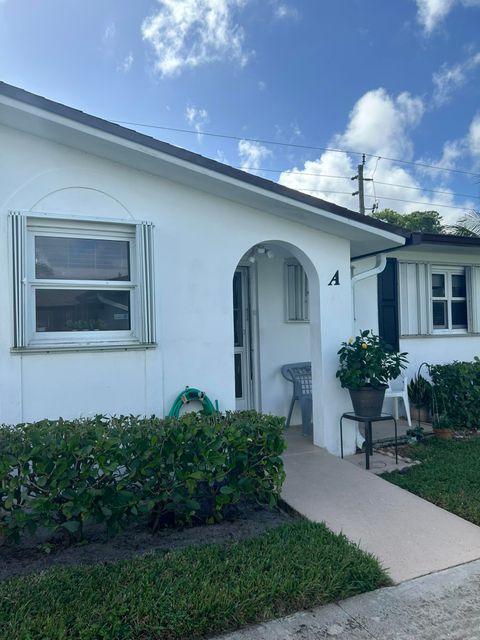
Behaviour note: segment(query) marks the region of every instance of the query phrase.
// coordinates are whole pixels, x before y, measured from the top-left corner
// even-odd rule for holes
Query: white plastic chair
[[[409,427],[412,427],[408,393],[408,381],[407,377],[400,376],[397,380],[402,380],[402,387],[398,388],[391,386],[396,381],[391,381],[385,395],[385,399],[392,399],[393,405],[393,414],[396,420],[399,416],[399,399],[402,399],[404,406]]]

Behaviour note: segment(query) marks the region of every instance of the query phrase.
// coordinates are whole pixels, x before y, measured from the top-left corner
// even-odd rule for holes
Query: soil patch
[[[59,541],[51,540],[47,542],[48,537],[40,535],[26,540],[17,545],[0,545],[0,581],[14,576],[35,573],[55,566],[112,562],[151,552],[162,551],[209,544],[219,544],[238,541],[256,536],[268,529],[295,519],[293,515],[279,509],[272,511],[245,506],[235,519],[217,524],[178,528],[164,528],[153,535],[143,522],[128,527],[111,540],[105,540],[104,528],[92,526],[85,530],[86,540],[80,544],[64,547]]]

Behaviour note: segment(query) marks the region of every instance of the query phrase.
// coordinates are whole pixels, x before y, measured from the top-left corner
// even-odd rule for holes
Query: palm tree
[[[448,232],[453,235],[467,237],[480,237],[480,211],[472,210],[459,219],[457,223],[448,227]]]

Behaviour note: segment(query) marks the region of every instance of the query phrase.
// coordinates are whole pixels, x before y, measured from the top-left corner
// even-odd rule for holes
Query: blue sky
[[[358,206],[349,177],[355,174],[360,152],[369,154],[364,174],[375,179],[366,185],[368,207],[377,199],[380,208],[389,207],[402,211],[437,208],[449,222],[472,208],[480,209],[480,176],[436,170],[407,163],[423,163],[480,174],[480,0],[191,0],[0,0],[0,78],[7,82],[110,120],[149,124],[197,131],[199,135],[134,126],[149,134],[354,209]],[[350,154],[250,142],[250,138],[355,152]],[[211,137],[201,132],[213,132],[240,137],[240,141]]]

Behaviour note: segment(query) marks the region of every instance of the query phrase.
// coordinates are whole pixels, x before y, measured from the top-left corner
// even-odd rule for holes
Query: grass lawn
[[[139,557],[110,564],[58,568],[0,583],[0,636],[1,640],[26,639],[59,640],[64,638],[85,640],[162,639],[191,639],[200,638],[368,591],[387,584],[389,580],[377,561],[342,536],[334,534],[323,525],[300,520],[270,530],[258,537],[226,545],[210,545]]]
[[[412,458],[420,460],[422,464],[411,468],[405,473],[395,472],[381,476],[386,480],[403,488],[475,524],[480,526],[480,438],[474,438],[462,440],[442,441],[432,438],[423,443],[413,447],[409,447],[407,455]]]

